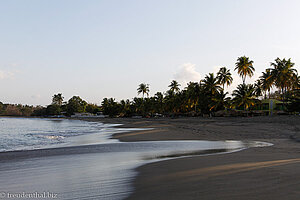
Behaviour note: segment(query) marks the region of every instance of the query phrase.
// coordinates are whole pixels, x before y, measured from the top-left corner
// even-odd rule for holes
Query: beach
[[[300,53],[300,23],[300,0],[281,1],[229,0],[210,1],[206,0],[175,1],[171,0],[158,1],[120,0],[28,0],[24,1],[1,0],[1,22],[0,108],[0,200],[38,199],[83,200],[300,200]]]
[[[127,143],[78,146],[27,151],[5,152],[0,154],[2,178],[1,183],[12,190],[43,191],[57,192],[64,199],[100,199],[93,192],[112,194],[108,189],[112,185],[120,188],[115,192],[117,196],[105,196],[104,199],[113,199],[126,197],[128,199],[273,199],[299,199],[300,177],[300,144],[297,140],[300,135],[300,116],[275,116],[271,117],[217,118],[144,118],[140,119],[122,118],[104,118],[98,119],[92,118],[83,120],[95,122],[101,122],[105,124],[123,124],[118,128],[138,128],[134,131],[113,134],[113,138],[133,145],[130,149],[143,148],[143,145],[131,142],[142,141],[197,140],[219,141],[238,140],[247,142],[258,141],[272,143],[274,146],[249,148],[236,152],[205,155],[188,156],[140,165],[132,171],[124,173],[121,168],[116,170],[115,175],[120,174],[121,178],[117,176],[104,178],[110,183],[104,187],[103,183],[99,182],[99,176],[105,176],[98,166],[104,166],[106,161],[113,155],[118,155],[111,161],[126,160],[127,153],[122,156],[123,147],[127,151]],[[112,154],[114,150],[121,153]],[[29,181],[31,178],[34,182]]]
[[[114,123],[122,123],[127,127],[151,127],[156,128],[153,130],[118,134],[113,137],[124,141],[167,140],[183,140],[187,139],[210,140],[246,140],[270,142],[275,145],[269,147],[255,148],[251,148],[241,151],[227,154],[181,158],[153,163],[142,166],[137,169],[138,176],[134,181],[135,192],[127,199],[231,199],[284,199],[288,200],[295,199],[299,199],[300,193],[300,143],[296,141],[300,134],[300,116],[274,116],[272,117],[224,118],[189,118],[167,119],[113,119]]]

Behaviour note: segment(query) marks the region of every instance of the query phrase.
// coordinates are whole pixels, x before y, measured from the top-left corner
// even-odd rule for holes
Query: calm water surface
[[[109,139],[112,133],[123,132],[131,129],[114,128],[119,124],[106,124],[95,122],[90,122],[78,120],[60,119],[22,118],[12,118],[0,117],[0,151],[27,150],[33,149],[48,148],[62,146],[67,146],[87,144],[92,144],[110,142],[114,142],[118,141]]]

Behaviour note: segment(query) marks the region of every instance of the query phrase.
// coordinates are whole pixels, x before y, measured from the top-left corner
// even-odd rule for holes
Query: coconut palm
[[[254,84],[254,92],[256,97],[258,97],[262,96],[263,92],[262,85],[262,83],[260,79],[258,79]]]
[[[232,84],[233,80],[232,76],[231,75],[230,70],[225,67],[221,67],[218,72],[217,75],[217,79],[220,85],[221,84],[224,91],[224,88],[225,84],[228,86]]]
[[[267,90],[269,94],[270,97],[270,91],[272,87],[273,83],[273,81],[271,76],[271,72],[268,68],[265,72],[262,72],[262,76],[258,77],[261,79],[259,79],[261,84],[261,88],[264,92],[265,95],[264,96],[265,100],[267,97]]]
[[[230,97],[226,97],[228,93],[229,92],[224,93],[224,90],[222,90],[216,94],[215,97],[213,97],[211,102],[209,106],[209,110],[211,111],[219,109],[221,110],[226,109],[229,107],[230,107],[230,102],[231,98]]]
[[[169,86],[167,87],[169,87],[171,92],[176,93],[180,91],[180,87],[179,89],[180,84],[175,80],[172,80]]]
[[[253,61],[249,59],[249,57],[244,56],[237,58],[236,66],[234,70],[237,70],[239,75],[242,77],[243,84],[245,84],[245,81],[247,76],[252,77],[254,73],[255,70],[253,66]]]
[[[245,85],[247,84],[242,84],[238,85],[237,89],[233,91],[233,101],[234,105],[238,107],[243,106],[244,108],[244,110],[248,110],[251,106],[255,105],[256,100],[255,97],[255,89],[253,85],[251,84]]]
[[[144,99],[144,97],[145,93],[148,97],[149,95],[149,90],[150,92],[149,88],[149,84],[141,83],[137,89],[138,95],[142,93]]]
[[[120,103],[120,109],[121,113],[120,114],[121,116],[125,116],[126,114],[130,112],[130,107],[131,103],[129,99],[125,100],[121,100]]]
[[[295,75],[294,79],[295,79],[293,88],[296,89],[300,89],[300,76],[299,75]]]
[[[160,103],[163,103],[163,98],[164,100],[163,94],[161,92],[157,92],[154,96],[155,100]]]
[[[156,106],[156,110],[160,113],[164,112],[163,111],[164,96],[163,95],[161,92],[157,92],[154,96]]]
[[[171,90],[167,90],[169,91],[166,91],[165,96],[164,103],[165,101],[165,109],[170,112],[176,113],[178,111],[178,107],[180,107],[181,103],[179,100],[180,92],[176,94],[174,94]]]
[[[300,83],[300,76],[299,78],[298,73],[296,69],[295,69],[294,73],[291,75],[291,79],[290,82],[291,80],[291,85],[289,89],[290,90],[299,89]]]
[[[204,79],[205,80],[202,80],[203,85],[205,89],[208,94],[213,95],[220,91],[221,89],[220,85],[217,79],[214,75],[213,73],[209,73],[209,75],[206,75]]]
[[[185,92],[187,106],[191,108],[194,107],[195,112],[197,111],[197,107],[200,95],[200,85],[196,82],[189,82],[186,88],[185,87],[186,94]]]
[[[133,109],[136,114],[144,114],[144,100],[141,98],[135,97],[134,99],[133,97],[132,106],[133,104]]]
[[[271,77],[271,78],[275,85],[280,91],[282,95],[282,99],[284,102],[284,96],[286,92],[291,90],[293,87],[295,80],[296,75],[297,77],[297,70],[292,67],[294,67],[294,63],[292,63],[290,57],[288,60],[284,59],[277,58],[274,63],[270,63],[272,64],[270,65],[274,67],[270,69]]]

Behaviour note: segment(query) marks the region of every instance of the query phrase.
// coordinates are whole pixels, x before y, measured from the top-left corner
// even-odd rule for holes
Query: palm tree
[[[204,87],[208,94],[213,95],[220,91],[221,90],[221,86],[220,88],[219,83],[217,79],[214,75],[213,73],[209,73],[209,75],[206,75],[203,81],[202,80]]]
[[[134,97],[132,103],[134,112],[136,112],[136,114],[144,114],[144,100],[142,98]]]
[[[163,103],[163,98],[164,100],[163,94],[161,92],[157,92],[154,96],[155,100],[160,103]]]
[[[121,111],[120,115],[123,116],[124,116],[130,112],[130,106],[131,104],[129,99],[125,100],[121,100],[120,103],[120,111]]]
[[[271,74],[271,78],[277,88],[279,88],[280,91],[282,95],[282,100],[284,101],[285,98],[284,97],[287,91],[290,91],[293,87],[295,80],[294,76],[295,78],[297,75],[297,70],[292,67],[294,67],[294,63],[292,63],[290,57],[287,61],[286,59],[281,60],[280,58],[276,58],[274,63],[270,63],[272,64],[270,65],[274,67],[270,69]]]
[[[242,84],[238,85],[237,89],[233,91],[233,103],[238,107],[243,106],[245,111],[249,109],[251,106],[255,105],[256,100],[255,97],[255,89],[253,85],[251,84],[245,85],[247,84]]]
[[[154,96],[156,106],[155,106],[157,111],[160,113],[164,112],[163,111],[164,96],[163,95],[161,92],[157,92]]]
[[[149,88],[149,84],[141,83],[138,88],[137,90],[138,92],[138,96],[141,92],[143,96],[144,99],[144,96],[146,93],[148,97],[149,95],[149,90],[150,92]]]
[[[178,112],[178,108],[180,107],[182,102],[179,101],[180,92],[176,94],[174,94],[171,90],[167,90],[169,91],[166,91],[165,96],[164,103],[165,101],[165,107],[167,111],[174,113]]]
[[[228,93],[229,92],[224,93],[224,90],[221,90],[220,92],[215,95],[216,96],[212,98],[212,101],[209,106],[210,107],[209,109],[210,111],[219,109],[223,110],[224,109],[228,109],[226,108],[230,107],[230,102],[231,98],[230,97],[226,97],[226,96]]]
[[[180,91],[180,87],[179,89],[180,84],[175,80],[172,80],[169,86],[167,87],[170,87],[170,91],[173,91],[171,92],[176,93]]]
[[[194,107],[195,112],[197,111],[197,107],[200,95],[200,85],[196,82],[189,82],[186,88],[186,92],[185,95],[187,99],[186,98],[187,102],[187,106],[191,108]]]
[[[254,93],[256,97],[258,97],[262,96],[263,92],[262,85],[262,83],[260,79],[258,79],[254,84]]]
[[[300,89],[300,76],[299,75],[295,75],[294,78],[293,90],[294,89]]]
[[[211,114],[212,109],[209,108],[211,107],[210,104],[215,100],[213,100],[222,90],[219,83],[217,79],[214,75],[213,73],[209,73],[209,74],[205,76],[205,77],[200,83],[201,88],[203,89],[202,92],[204,96],[202,96],[201,103],[202,110],[206,110]]]
[[[244,85],[247,76],[252,77],[254,73],[255,70],[253,66],[253,61],[248,58],[250,57],[243,56],[238,58],[236,64],[236,68],[233,70],[238,70],[238,74],[242,77],[243,83]]]
[[[272,87],[273,83],[271,75],[271,71],[268,69],[264,72],[262,72],[262,76],[258,77],[260,78],[261,88],[264,92],[265,93],[264,97],[266,100],[267,96],[267,91],[268,91],[270,97],[270,91]]]
[[[52,98],[52,104],[61,106],[63,102],[64,96],[63,98],[62,93],[57,93],[59,94],[54,94],[54,96]]]
[[[217,74],[217,79],[220,85],[221,84],[223,87],[223,91],[224,89],[225,83],[228,86],[232,84],[233,80],[232,76],[231,75],[230,70],[225,67],[221,67],[219,70],[219,72]]]

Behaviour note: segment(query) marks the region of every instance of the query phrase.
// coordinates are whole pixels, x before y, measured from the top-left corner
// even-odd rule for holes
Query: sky
[[[4,103],[19,103],[33,105],[50,105],[53,94],[62,93],[66,101],[74,95],[78,95],[88,102],[100,104],[104,97],[113,97],[117,100],[124,99],[131,99],[137,95],[137,86],[143,82],[150,85],[150,96],[158,91],[165,92],[171,80],[175,79],[179,81],[184,89],[188,81],[198,81],[211,72],[217,72],[220,67],[224,66],[231,70],[234,80],[233,85],[226,89],[230,92],[242,81],[234,69],[237,58],[245,55],[254,61],[255,73],[253,78],[245,80],[250,84],[277,58],[291,58],[295,64],[295,68],[300,72],[300,11],[300,1],[295,0],[146,0],[0,0],[0,101]]]

